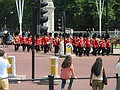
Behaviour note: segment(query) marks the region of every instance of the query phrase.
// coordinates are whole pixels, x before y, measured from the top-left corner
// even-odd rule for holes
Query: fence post
[[[117,90],[118,86],[118,80],[119,76],[118,78],[118,73],[116,73],[116,90]]]
[[[49,90],[54,90],[54,76],[52,75],[48,75],[49,79]]]

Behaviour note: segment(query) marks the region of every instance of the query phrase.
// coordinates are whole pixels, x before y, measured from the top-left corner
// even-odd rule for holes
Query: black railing
[[[54,78],[54,76],[52,75],[48,75],[48,78],[44,78],[30,79],[20,79],[8,80],[11,81],[15,81],[13,82],[18,81],[37,81],[44,80],[48,80],[49,84],[49,90],[54,90],[54,80],[61,80],[61,78]],[[120,78],[117,73],[116,76],[107,76],[107,79],[112,79],[116,78],[117,83],[118,82],[118,78]],[[80,77],[76,78],[71,78],[76,80],[77,79],[91,79],[89,77],[85,77],[79,78]]]

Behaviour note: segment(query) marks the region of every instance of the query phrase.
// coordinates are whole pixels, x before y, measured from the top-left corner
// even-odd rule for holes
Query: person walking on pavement
[[[103,77],[103,73],[105,76],[105,70],[102,64],[102,58],[100,57],[98,57],[93,65],[91,69],[90,80],[89,85],[92,86],[92,90],[103,90],[104,86],[103,81],[102,83]]]
[[[61,66],[62,70],[61,68],[61,73],[60,77],[62,78],[61,90],[64,90],[67,78],[68,79],[70,79],[70,84],[69,82],[68,90],[72,90],[73,79],[71,78],[74,78],[75,74],[74,71],[74,67],[72,63],[72,57],[69,55],[68,54],[65,58],[65,59],[62,64]]]
[[[0,49],[0,90],[9,90],[9,84],[7,76],[8,77],[7,69],[10,68],[11,65],[10,64],[7,59],[7,56],[4,51]]]

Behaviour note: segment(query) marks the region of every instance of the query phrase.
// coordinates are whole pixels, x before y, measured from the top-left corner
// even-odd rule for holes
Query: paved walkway
[[[80,57],[73,57],[73,62],[75,69],[75,74],[76,76],[81,78],[84,77],[89,77],[90,75],[90,71],[91,67],[93,64],[96,58],[97,57],[102,57],[104,66],[106,71],[107,76],[115,76],[115,74],[116,72],[114,67],[119,58],[119,55],[100,56],[95,56],[91,55],[88,57],[84,56]],[[8,56],[12,55],[15,56],[16,60],[16,74],[19,75],[26,75],[27,78],[31,78],[32,76],[32,54],[30,50],[30,52],[24,51],[23,53],[22,49],[16,52],[15,53],[14,48],[13,46],[9,46],[8,48],[3,48],[8,54]],[[50,74],[50,57],[53,56],[53,52],[49,52],[51,53],[47,53],[46,55],[42,53],[35,53],[35,78],[41,78],[45,76]],[[18,84],[10,84],[10,90],[48,90],[49,86],[48,85],[44,85],[38,84],[31,82],[22,82]],[[89,79],[85,80],[75,80],[73,85],[73,89],[71,90],[92,90],[92,89],[89,85]],[[116,79],[110,79],[108,80],[108,84],[109,85],[105,86],[104,90],[115,90],[116,83]],[[60,76],[61,66],[62,61],[63,63],[64,58],[62,58],[58,57],[58,73]],[[54,86],[54,90],[60,90],[60,84]],[[119,49],[114,49],[114,54],[119,54]],[[65,90],[67,90],[68,83],[67,85]]]

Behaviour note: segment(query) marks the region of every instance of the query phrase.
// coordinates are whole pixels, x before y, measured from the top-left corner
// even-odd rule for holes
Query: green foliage
[[[98,30],[99,26],[99,19],[97,10],[95,0],[53,0],[55,8],[55,25],[58,18],[61,18],[63,10],[64,12],[65,10],[66,18],[66,27],[71,28],[78,31],[81,30],[86,30],[86,28],[95,28],[95,30]],[[6,22],[7,28],[11,28],[11,27],[15,29],[19,27],[18,17],[16,7],[15,0],[0,0],[0,30],[4,27],[5,23],[5,19],[6,17]],[[106,9],[105,5],[104,8],[102,18],[102,30],[105,30],[106,24],[108,25],[110,30],[114,30],[114,28],[116,28],[120,29],[120,10],[120,0],[107,0],[109,1],[108,8],[108,23],[106,23]],[[25,0],[24,10],[23,19],[23,29],[28,30],[30,30],[32,25],[32,7],[37,5],[38,0]],[[10,14],[10,12],[13,12],[13,14]],[[105,3],[106,5],[106,2]]]

